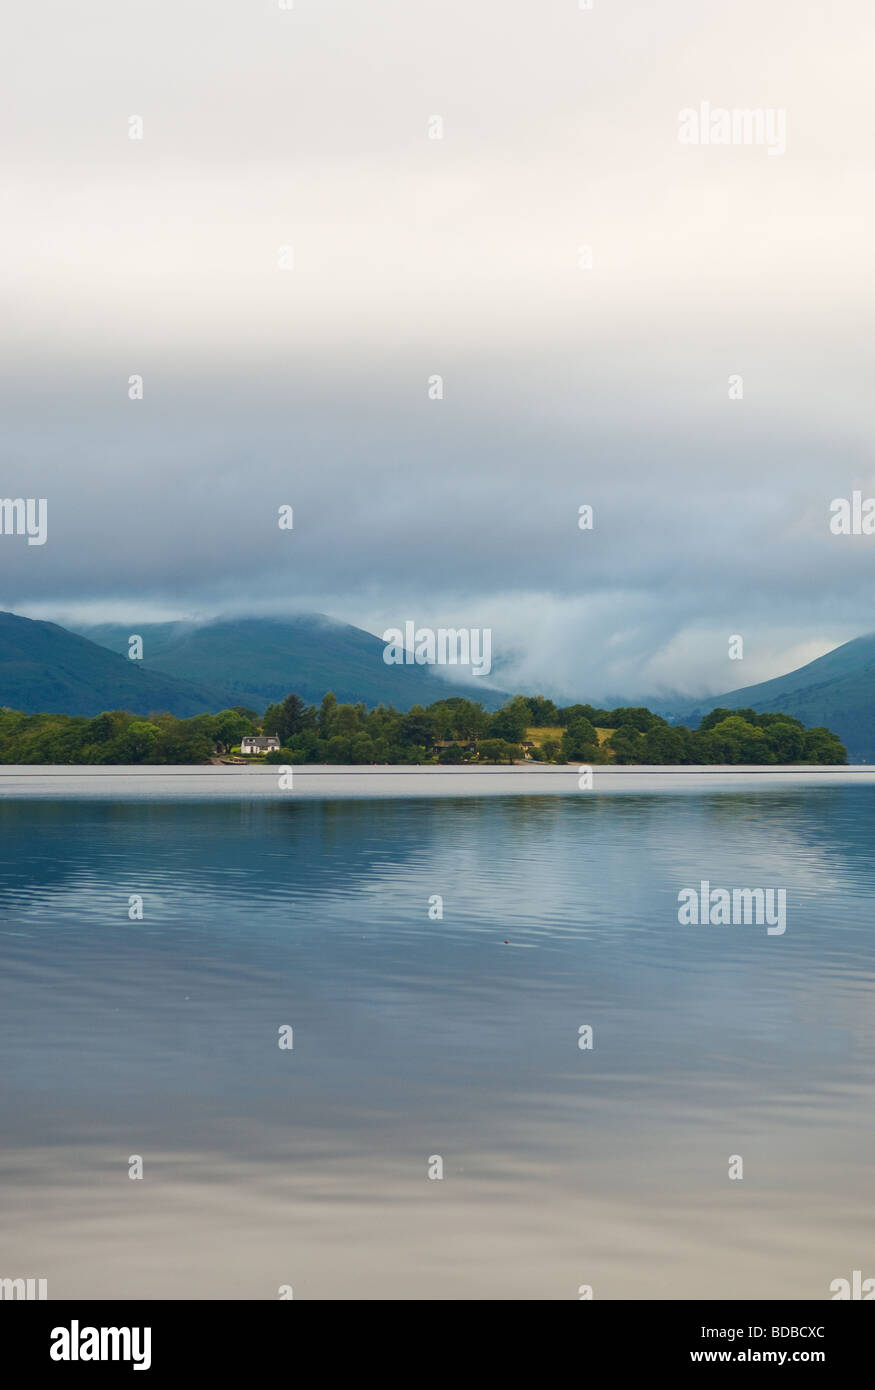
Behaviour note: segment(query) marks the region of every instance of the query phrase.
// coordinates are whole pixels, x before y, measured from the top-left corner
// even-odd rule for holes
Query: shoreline
[[[515,776],[579,776],[582,764],[487,764],[293,764],[294,776],[385,776],[390,775],[450,777],[492,775]],[[250,776],[277,776],[282,764],[211,764],[18,764],[0,765],[0,781],[9,776],[160,776],[189,775],[245,777]],[[592,766],[594,776],[679,774],[688,775],[792,775],[875,774],[875,764],[735,764],[667,765],[631,764],[627,765],[597,764]]]
[[[0,767],[0,801],[22,798],[132,800],[280,800],[500,796],[569,796],[641,794],[668,795],[722,792],[793,790],[802,788],[875,785],[875,765],[716,766],[595,766],[591,786],[581,787],[579,765],[479,765],[475,767],[426,765],[295,765],[291,785],[281,785],[279,764],[265,766],[193,765],[11,765]]]

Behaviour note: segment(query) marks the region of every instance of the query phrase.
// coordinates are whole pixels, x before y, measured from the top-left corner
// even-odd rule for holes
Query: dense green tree
[[[792,763],[803,759],[805,744],[804,728],[795,721],[776,719],[769,722],[763,731],[766,745],[779,763]]]
[[[179,720],[174,730],[162,732],[156,751],[156,761],[166,763],[178,764],[207,762],[213,753],[213,743],[204,732],[186,727],[192,722],[187,720]]]
[[[516,695],[490,718],[486,732],[487,738],[491,740],[498,739],[514,743],[523,741],[531,716],[528,701],[522,696]]]
[[[631,727],[640,732],[645,733],[657,725],[663,725],[667,722],[644,707],[621,707],[605,714],[605,726],[610,728]]]
[[[332,764],[348,764],[351,760],[352,738],[347,735],[332,735],[323,746],[324,755],[322,761]]]
[[[794,727],[804,731],[806,726],[799,720],[787,714],[776,712],[769,712],[758,714],[750,710],[745,717],[749,717],[749,722],[756,723],[759,727],[766,728],[777,722],[790,724]]]
[[[529,722],[532,727],[542,728],[559,726],[559,711],[553,701],[541,695],[528,698],[527,703],[529,707],[530,717]]]
[[[144,721],[132,721],[114,743],[115,761],[123,763],[136,763],[152,761],[163,732],[154,724]]]
[[[363,764],[374,763],[376,760],[373,740],[363,731],[354,736],[351,741],[349,761],[354,764]]]
[[[471,761],[473,754],[473,750],[457,743],[453,743],[439,750],[438,761],[443,764],[457,764]]]
[[[699,731],[704,733],[711,729],[724,719],[736,713],[736,711],[731,710],[721,707],[717,707],[708,713],[701,721],[699,725]]]
[[[622,764],[639,763],[645,761],[642,751],[643,739],[633,724],[624,724],[615,728],[614,732],[608,737],[607,742],[609,749],[613,751],[616,762]]]
[[[256,727],[255,723],[246,716],[234,709],[228,709],[221,712],[214,717],[213,726],[213,739],[219,752],[227,752],[233,745],[238,745],[244,735],[255,733]]]
[[[521,760],[523,750],[519,744],[509,740],[490,738],[479,743],[479,756],[482,761],[498,763],[505,762],[512,763]]]
[[[521,737],[500,738],[491,726],[524,731],[533,715],[528,699],[517,696],[493,717],[479,704],[456,696],[402,713],[387,706],[341,705],[328,694],[317,712],[292,695],[271,708],[285,727],[297,731],[284,734],[281,749],[268,761],[299,763],[408,763],[484,760],[514,761],[522,758]],[[844,764],[848,754],[836,736],[823,727],[806,730],[800,721],[776,712],[714,710],[696,731],[672,725],[642,709],[605,711],[578,704],[552,713],[546,704],[539,706],[541,717],[557,717],[564,732],[561,745],[552,737],[532,752],[535,761],[651,763],[799,763]],[[145,718],[111,710],[93,718],[44,713],[30,716],[0,707],[0,761],[7,764],[202,763],[232,745],[261,722],[242,707],[182,720],[164,712]],[[607,744],[598,746],[597,728],[612,728]],[[435,753],[435,742],[450,743]]]
[[[363,707],[350,704],[338,704],[332,717],[330,727],[332,735],[342,735],[351,736],[362,730]]]
[[[825,727],[817,726],[806,731],[804,738],[804,760],[808,762],[843,765],[847,762],[847,750],[837,737]]]
[[[707,765],[727,764],[731,762],[733,749],[729,741],[717,735],[711,729],[704,731],[697,731],[693,734],[691,749],[692,754],[691,761],[696,764]]]
[[[558,715],[557,724],[565,728],[578,718],[585,718],[596,728],[605,728],[610,727],[607,722],[608,711],[595,707],[590,704],[575,704],[558,709]]]
[[[117,737],[125,725],[126,717],[121,711],[103,713],[88,721],[83,732],[85,740],[90,744],[107,744]]]
[[[330,736],[332,732],[332,723],[338,702],[333,692],[329,692],[324,695],[316,718],[316,722],[320,737],[325,738]]]
[[[726,743],[731,755],[727,760],[732,763],[766,763],[772,760],[771,750],[767,746],[764,731],[736,712],[713,725],[711,732]]]
[[[588,719],[579,716],[573,720],[564,731],[561,740],[561,752],[563,761],[592,763],[598,756],[599,749],[598,736],[595,729]]]
[[[452,736],[463,741],[475,741],[480,737],[484,736],[489,724],[490,716],[481,703],[460,698],[443,702],[450,707]]]
[[[400,744],[420,746],[424,749],[430,748],[435,740],[435,718],[421,706],[416,705],[406,714],[399,717],[396,736]]]
[[[293,736],[290,741],[289,748],[295,755],[295,761],[318,763],[321,759],[320,750],[323,745],[314,729],[305,729]]]
[[[684,764],[688,759],[688,742],[684,736],[688,731],[662,724],[654,726],[644,734],[641,749],[641,760],[647,764]]]
[[[262,727],[265,734],[278,736],[283,744],[287,743],[292,736],[300,732],[305,726],[309,727],[315,725],[315,711],[308,708],[302,698],[297,693],[291,693],[281,703],[269,705],[262,720]]]

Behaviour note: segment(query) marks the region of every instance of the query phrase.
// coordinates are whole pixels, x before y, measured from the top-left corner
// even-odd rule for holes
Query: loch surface
[[[873,1275],[875,786],[872,772],[609,774],[583,794],[573,773],[439,776],[375,769],[397,789],[331,769],[283,796],[267,768],[229,786],[228,769],[205,770],[194,793],[188,769],[3,769],[0,775],[0,1127],[0,1277],[47,1277],[49,1298],[276,1298],[286,1284],[297,1298],[575,1298],[584,1284],[599,1298],[829,1298],[832,1279]],[[678,892],[701,884],[786,889],[786,931],[776,936],[757,926],[678,925]],[[742,1157],[743,1179],[729,1179],[731,1156]],[[143,1180],[128,1178],[132,1157],[142,1157]],[[282,1027],[293,1029],[291,1049],[277,1046]],[[585,1026],[593,1028],[591,1051],[578,1047]]]

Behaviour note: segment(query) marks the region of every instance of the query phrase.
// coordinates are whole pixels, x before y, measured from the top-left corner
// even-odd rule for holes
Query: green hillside
[[[188,623],[105,625],[79,629],[87,637],[118,653],[127,653],[130,634],[137,633],[144,639],[143,666],[149,670],[223,692],[218,707],[243,704],[260,711],[294,690],[308,703],[318,703],[327,689],[334,692],[339,702],[390,703],[403,710],[455,695],[479,700],[494,710],[506,696],[480,683],[447,682],[426,666],[388,666],[383,660],[384,641],[369,632],[315,614],[285,619],[220,619],[200,626]]]
[[[875,762],[875,638],[874,634],[850,641],[801,668],[777,678],[699,702],[695,708],[682,713],[687,722],[694,722],[715,708],[738,709],[748,707],[760,713],[783,711],[799,719],[808,726],[826,726],[838,736],[846,747],[852,762]]]
[[[55,624],[28,619],[0,611],[0,705],[29,713],[43,712],[94,716],[108,709],[125,709],[141,714],[161,710],[183,718],[218,709],[214,692],[192,683],[175,679],[117,654]]]

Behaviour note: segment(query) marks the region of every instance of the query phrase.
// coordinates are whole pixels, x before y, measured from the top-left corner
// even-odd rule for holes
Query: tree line
[[[643,707],[599,708],[589,704],[558,705],[543,696],[515,696],[493,714],[478,702],[455,696],[401,713],[388,705],[340,704],[331,692],[317,705],[308,705],[294,692],[259,715],[244,705],[183,720],[168,714],[135,715],[117,710],[92,717],[26,713],[0,708],[0,762],[7,764],[200,764],[237,750],[244,735],[274,734],[282,747],[266,756],[269,762],[338,764],[519,762],[524,761],[591,764],[845,764],[848,755],[837,737],[824,727],[806,728],[801,721],[783,713],[758,714],[751,709],[714,709],[695,730],[673,724]],[[598,730],[611,732],[600,740]]]
[[[419,762],[520,761],[643,764],[846,763],[846,749],[826,727],[807,729],[801,721],[781,713],[758,714],[751,709],[714,709],[695,730],[673,724],[643,707],[621,707],[609,710],[582,703],[561,707],[543,696],[515,696],[492,715],[479,703],[455,696],[426,707],[415,706],[404,715],[381,706],[369,712],[364,705],[339,705],[331,694],[325,696],[320,707],[309,707],[295,694],[264,712],[263,728],[281,738],[282,750],[267,756],[278,762]],[[556,737],[526,739],[527,730],[557,730]],[[601,742],[598,729],[612,731]]]

